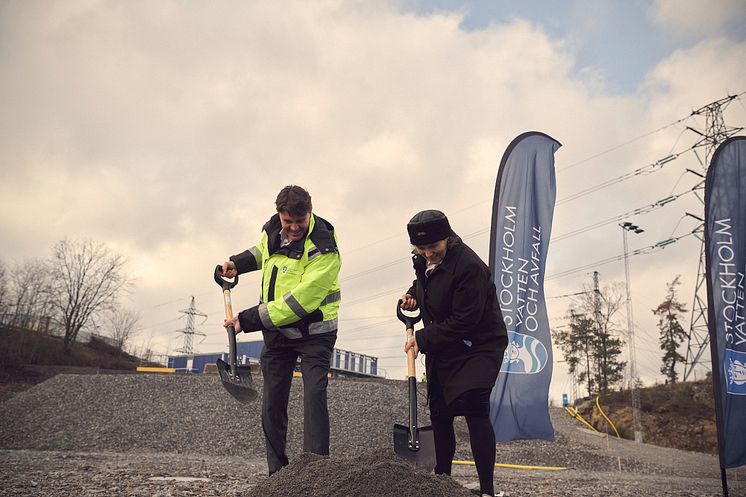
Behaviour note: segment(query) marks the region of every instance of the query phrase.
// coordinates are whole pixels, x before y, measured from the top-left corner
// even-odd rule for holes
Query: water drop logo
[[[502,372],[521,374],[536,374],[542,371],[548,362],[548,355],[547,350],[543,343],[534,337],[508,330],[508,346],[505,352],[501,369]]]
[[[724,360],[723,365],[725,370],[726,388],[728,393],[736,395],[746,395],[746,353],[741,352],[729,349],[725,349]]]

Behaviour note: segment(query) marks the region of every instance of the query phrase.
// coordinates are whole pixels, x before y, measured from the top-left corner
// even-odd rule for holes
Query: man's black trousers
[[[286,452],[287,438],[289,395],[297,358],[301,358],[300,364],[304,389],[304,430],[303,451],[323,455],[329,455],[329,419],[327,403],[327,394],[328,376],[333,348],[336,341],[336,332],[310,336],[299,339],[289,339],[274,331],[264,331],[264,346],[261,356],[261,365],[264,383],[263,391],[262,424],[265,437],[269,475],[289,464]]]

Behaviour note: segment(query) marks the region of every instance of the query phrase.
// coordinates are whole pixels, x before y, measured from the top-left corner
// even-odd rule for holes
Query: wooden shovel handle
[[[231,293],[229,289],[223,289],[225,311],[226,319],[232,319],[233,317],[231,299],[230,293],[231,295]]]
[[[413,348],[410,348],[407,353],[408,372],[407,376],[414,378],[416,377],[415,356],[415,352]],[[408,327],[406,331],[407,333],[407,341],[411,340],[414,335],[413,327]]]

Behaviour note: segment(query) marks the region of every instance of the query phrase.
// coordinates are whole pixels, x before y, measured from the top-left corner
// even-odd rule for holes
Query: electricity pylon
[[[193,355],[193,339],[194,335],[207,336],[203,333],[195,330],[194,322],[195,316],[201,316],[207,319],[207,315],[195,308],[195,297],[192,295],[190,307],[179,311],[187,315],[186,323],[186,327],[176,332],[184,334],[182,347],[176,351],[188,355]]]
[[[684,365],[684,382],[688,379],[697,364],[709,371],[710,367],[704,364],[700,360],[709,345],[709,333],[707,321],[707,297],[705,257],[704,248],[704,223],[694,230],[701,242],[697,277],[688,339],[687,352]],[[705,130],[698,130],[688,126],[688,130],[693,132],[700,136],[699,141],[692,146],[696,154],[696,148],[704,148],[705,154],[705,159],[702,165],[704,171],[701,182],[695,187],[695,193],[704,206],[704,198],[698,194],[704,187],[706,173],[711,158],[717,147],[727,139],[741,131],[743,127],[736,127],[726,126],[723,116],[723,112],[728,105],[742,94],[728,96],[708,104],[692,112],[690,117],[697,115],[705,117]]]

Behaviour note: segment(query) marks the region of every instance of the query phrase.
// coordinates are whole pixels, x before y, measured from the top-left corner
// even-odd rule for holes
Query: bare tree
[[[3,261],[0,260],[0,324],[7,324],[7,317],[10,311],[8,280],[8,271],[6,266]]]
[[[135,356],[140,358],[141,363],[145,362],[146,363],[151,362],[154,355],[154,351],[152,350],[153,334],[152,328],[148,334],[147,339],[141,342],[139,349],[136,350],[134,354]]]
[[[110,309],[115,305],[120,294],[128,288],[129,281],[124,271],[125,260],[123,256],[111,252],[103,245],[89,240],[85,241],[61,240],[54,246],[50,269],[54,287],[53,302],[58,311],[64,330],[64,347],[66,352],[70,351],[80,330],[86,325],[94,314]]]
[[[111,333],[115,343],[118,353],[121,354],[124,350],[125,345],[134,337],[139,330],[139,322],[141,317],[139,312],[135,310],[127,308],[119,308],[112,311],[108,317],[109,323],[111,327]]]
[[[54,312],[52,304],[52,288],[50,275],[47,270],[48,264],[44,261],[31,259],[16,264],[9,270],[10,296],[10,312],[12,313],[11,324],[20,328],[47,331],[49,320]]]

